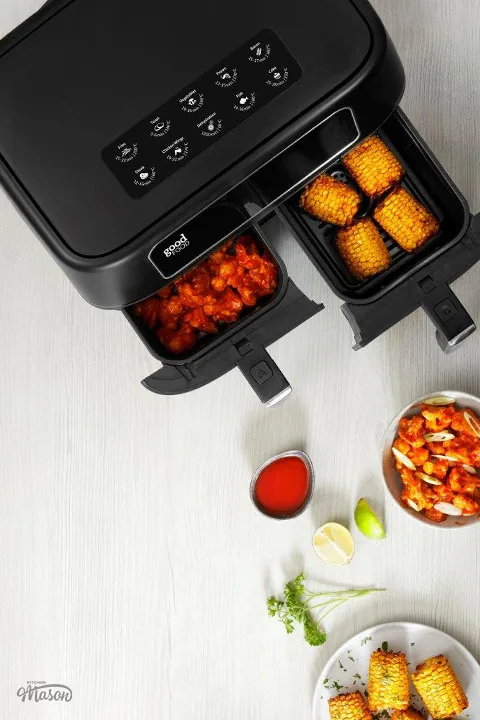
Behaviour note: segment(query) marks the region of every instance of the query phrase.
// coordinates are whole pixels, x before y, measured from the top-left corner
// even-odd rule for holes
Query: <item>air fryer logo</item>
[[[163,251],[165,256],[169,258],[179,253],[185,249],[190,245],[189,241],[183,232],[177,241],[173,243]]]

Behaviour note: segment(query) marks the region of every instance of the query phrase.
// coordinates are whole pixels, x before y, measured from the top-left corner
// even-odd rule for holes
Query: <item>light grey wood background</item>
[[[326,311],[273,346],[272,354],[294,386],[294,394],[284,406],[264,411],[238,371],[193,395],[168,399],[149,394],[139,381],[158,367],[119,315],[94,309],[79,297],[4,196],[0,194],[0,584],[0,714],[9,720],[68,718],[75,720],[225,720],[308,718],[315,681],[328,656],[353,633],[379,622],[401,619],[430,623],[454,635],[479,657],[478,608],[480,602],[478,529],[441,534],[416,525],[384,499],[388,538],[383,544],[371,543],[354,531],[358,552],[348,569],[328,569],[311,554],[310,541],[314,528],[330,518],[351,523],[353,503],[364,493],[383,508],[384,500],[377,468],[379,440],[386,424],[403,404],[431,389],[454,388],[480,394],[479,332],[456,354],[446,358],[436,345],[432,325],[419,311],[362,352],[351,352],[352,335],[339,309],[340,304],[286,232],[275,222],[270,229],[293,277],[309,295],[326,303]],[[376,0],[375,4],[390,31],[406,66],[408,82],[403,107],[476,210],[480,210],[480,0]],[[328,644],[312,650],[267,617],[264,598],[304,567],[312,583],[388,587],[387,595],[361,602],[328,618]],[[251,507],[248,489],[252,469],[273,453],[290,448],[306,448],[316,465],[317,489],[311,510],[294,522],[268,522]],[[21,704],[15,691],[29,680],[64,683],[74,689],[72,703]],[[6,33],[38,7],[38,0],[3,0],[0,6],[0,34]],[[474,317],[480,319],[480,265],[455,283],[454,289]]]

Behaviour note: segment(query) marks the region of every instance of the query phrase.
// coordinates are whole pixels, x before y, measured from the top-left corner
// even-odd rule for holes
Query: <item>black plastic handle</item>
[[[292,389],[286,378],[267,352],[263,346],[252,347],[250,343],[246,340],[244,348],[237,346],[237,348],[243,356],[241,360],[236,364],[259,398],[267,407],[271,407],[279,403],[291,393]]]
[[[428,277],[420,285],[425,293],[421,300],[421,305],[436,327],[436,338],[441,348],[445,353],[449,353],[456,349],[461,343],[477,329],[475,323],[467,311],[447,284],[433,285],[430,290],[427,285],[433,281]]]

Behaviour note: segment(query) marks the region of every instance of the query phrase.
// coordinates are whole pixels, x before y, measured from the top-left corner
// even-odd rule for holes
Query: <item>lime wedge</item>
[[[370,539],[377,540],[382,540],[387,536],[383,525],[368,503],[363,497],[358,502],[355,511],[354,516],[356,524],[361,533]]]
[[[319,558],[329,565],[347,565],[351,560],[354,553],[354,541],[348,529],[337,523],[332,522],[324,525],[315,532],[313,539],[313,547]]]

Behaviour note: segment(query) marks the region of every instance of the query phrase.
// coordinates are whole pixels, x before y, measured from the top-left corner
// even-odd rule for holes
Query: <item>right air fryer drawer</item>
[[[354,331],[356,349],[363,347],[422,305],[436,326],[438,341],[444,351],[449,352],[475,330],[475,323],[449,287],[450,283],[462,275],[480,259],[480,216],[472,218],[466,201],[402,111],[397,110],[375,135],[362,141],[299,192],[277,208],[277,212],[293,233],[311,260],[338,296],[347,301],[342,308]]]

